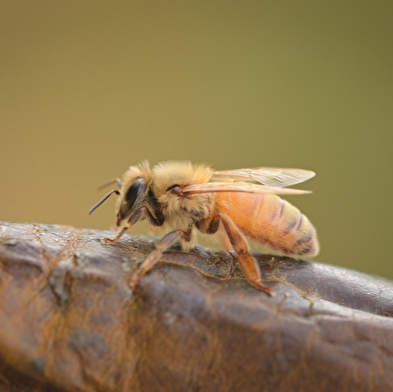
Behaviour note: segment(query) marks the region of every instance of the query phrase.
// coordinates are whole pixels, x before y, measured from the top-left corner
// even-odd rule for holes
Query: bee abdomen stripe
[[[300,217],[298,226],[297,226],[296,230],[300,230],[302,226],[303,222],[303,215],[304,214],[300,213]]]
[[[291,232],[296,225],[298,221],[297,219],[293,218],[287,225],[284,229],[284,231],[288,233]]]
[[[283,216],[285,208],[285,203],[283,199],[281,199],[281,208],[280,212],[279,217],[280,218]]]
[[[311,241],[313,238],[315,234],[313,229],[311,227],[306,234],[302,235],[296,242],[295,244],[296,246],[300,246],[306,243]]]

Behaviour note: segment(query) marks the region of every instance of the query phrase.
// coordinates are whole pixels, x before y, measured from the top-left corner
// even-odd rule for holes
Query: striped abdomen
[[[273,194],[259,194],[227,192],[223,192],[215,195],[218,209],[229,216],[242,233],[248,238],[254,241],[270,248],[289,255],[301,255],[314,256],[318,254],[319,248],[315,229],[306,216],[288,202]]]

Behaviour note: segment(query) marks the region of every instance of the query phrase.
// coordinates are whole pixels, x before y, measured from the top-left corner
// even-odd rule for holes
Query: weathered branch
[[[299,261],[284,257],[255,254],[261,266],[264,283],[275,290],[276,296],[271,298],[248,284],[238,267],[235,255],[227,252],[212,252],[199,246],[191,253],[180,252],[176,247],[165,253],[162,261],[140,281],[133,293],[126,284],[140,263],[154,247],[154,239],[124,235],[116,244],[102,244],[99,240],[109,232],[43,225],[0,223],[0,390],[47,391],[212,391],[216,392],[237,391],[393,391],[393,283],[329,265]]]

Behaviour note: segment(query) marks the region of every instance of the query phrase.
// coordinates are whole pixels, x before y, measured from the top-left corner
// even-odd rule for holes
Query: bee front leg
[[[154,251],[150,253],[144,261],[139,269],[132,277],[128,285],[133,289],[138,282],[148,271],[152,269],[159,260],[165,250],[175,241],[180,237],[187,242],[191,240],[191,234],[186,232],[182,230],[176,230],[171,232],[165,236],[158,242]]]
[[[261,283],[261,274],[260,269],[255,259],[250,255],[247,243],[242,236],[239,230],[236,226],[228,216],[224,214],[220,214],[220,217],[229,240],[238,256],[238,258],[241,268],[249,283],[260,290],[264,291],[267,295],[272,296],[274,295],[274,291]]]
[[[112,239],[107,238],[103,238],[101,241],[104,243],[112,243],[118,241],[123,234],[128,230],[143,217],[144,214],[148,213],[148,209],[146,207],[142,207],[136,211],[128,220],[124,227],[119,230]]]

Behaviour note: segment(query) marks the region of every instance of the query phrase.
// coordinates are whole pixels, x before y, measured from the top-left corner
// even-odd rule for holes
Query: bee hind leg
[[[235,251],[238,255],[238,259],[242,270],[244,274],[249,282],[251,284],[258,289],[264,291],[267,295],[272,296],[274,295],[274,291],[261,283],[261,274],[260,269],[255,259],[250,255],[247,243],[242,236],[239,230],[236,226],[228,216],[224,214],[220,214],[221,221],[224,227],[225,231],[232,246]]]
[[[226,250],[233,250],[233,247],[230,240],[228,235],[226,231],[223,227],[223,224],[221,224],[221,231],[223,239],[224,246]]]
[[[186,232],[182,230],[176,230],[171,232],[162,238],[156,245],[156,249],[149,254],[142,264],[138,270],[132,277],[128,285],[133,289],[140,279],[149,271],[150,271],[159,260],[165,250],[175,241],[180,237],[186,241],[191,241],[191,234]]]

